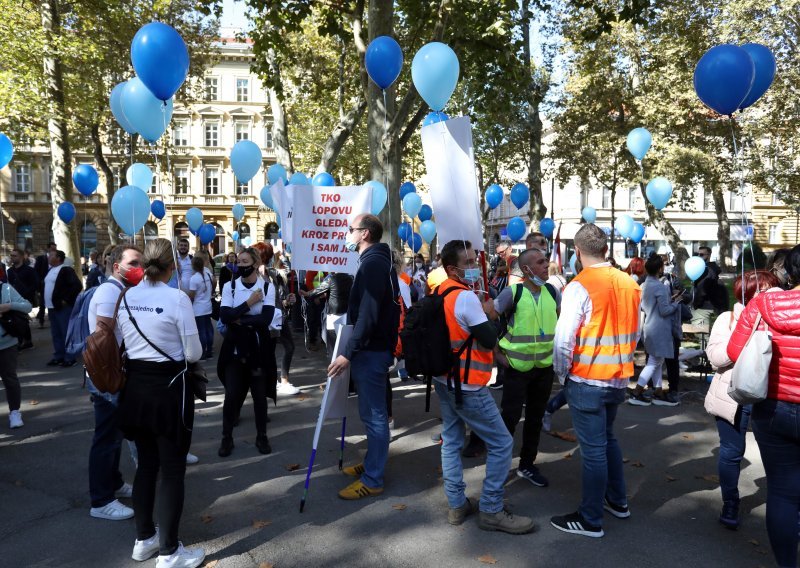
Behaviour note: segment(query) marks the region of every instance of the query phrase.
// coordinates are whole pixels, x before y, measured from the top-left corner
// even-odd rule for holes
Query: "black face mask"
[[[241,277],[246,278],[253,274],[255,270],[255,266],[253,265],[249,265],[251,266],[239,266],[238,269],[238,273]]]

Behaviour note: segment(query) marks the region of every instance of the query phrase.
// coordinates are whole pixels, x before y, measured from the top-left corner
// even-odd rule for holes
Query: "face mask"
[[[534,276],[530,276],[528,277],[531,282],[536,286],[541,287],[545,286],[546,282],[539,277],[535,275]]]
[[[238,273],[244,278],[246,278],[253,274],[255,270],[255,266],[253,265],[249,265],[251,266],[239,266],[238,269]]]
[[[345,244],[345,248],[346,248],[348,252],[357,252],[358,246],[357,244],[352,242],[348,240],[346,240]]]
[[[479,268],[469,268],[467,269],[462,269],[464,273],[462,280],[466,283],[470,285],[475,283],[480,280],[481,276],[481,272]]]
[[[122,278],[131,286],[135,286],[139,284],[143,278],[144,274],[144,269],[141,267],[130,267],[123,274],[121,273]]]
[[[417,269],[421,269],[423,267],[423,263],[421,263],[417,262],[416,264],[415,262],[415,265]]]

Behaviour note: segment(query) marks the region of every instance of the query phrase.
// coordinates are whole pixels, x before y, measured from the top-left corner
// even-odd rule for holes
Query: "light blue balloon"
[[[513,217],[508,223],[506,229],[508,238],[515,242],[521,240],[525,234],[526,230],[526,225],[524,221],[519,217]]]
[[[415,55],[412,62],[412,80],[419,94],[432,110],[441,111],[447,103],[455,89],[459,76],[459,61],[454,51],[448,46],[439,42],[432,42],[423,46]]]
[[[417,216],[422,206],[422,200],[420,196],[416,193],[409,193],[404,197],[402,201],[403,209],[405,210],[406,214],[413,218]]]
[[[333,177],[330,173],[326,172],[322,172],[314,176],[312,183],[314,186],[333,187],[335,186],[335,181]]]
[[[148,142],[155,143],[164,133],[171,120],[173,112],[173,98],[168,99],[165,104],[151,93],[139,78],[135,77],[127,82],[121,94],[121,106],[125,117],[133,128]]]
[[[112,113],[118,123],[128,135],[136,134],[136,130],[130,123],[126,117],[122,109],[121,96],[127,82],[123,82],[118,84],[112,89],[109,102]]]
[[[280,215],[276,215],[276,223],[279,227],[279,229],[282,228],[282,222],[281,217]]]
[[[693,281],[695,281],[701,277],[706,268],[706,263],[701,257],[693,256],[686,260],[684,267],[684,270],[687,276]]]
[[[595,208],[587,206],[583,208],[582,213],[582,218],[588,223],[594,223],[596,219],[597,213]]]
[[[236,203],[232,208],[232,214],[236,222],[240,221],[245,215],[245,206],[240,203]]]
[[[146,192],[135,186],[128,185],[123,187],[114,194],[111,205],[112,215],[119,226],[126,235],[133,235],[143,228],[148,219],[150,212],[150,202]]]
[[[286,180],[287,174],[285,167],[282,165],[277,163],[269,166],[267,173],[268,182],[272,185],[276,183],[280,180]],[[286,184],[286,181],[283,182]]]
[[[552,218],[544,218],[540,223],[540,230],[543,235],[548,239],[552,237],[555,228],[555,224]]]
[[[305,174],[301,172],[295,172],[289,179],[289,185],[311,185],[311,182]]]
[[[658,211],[665,208],[672,196],[673,191],[673,187],[670,181],[663,177],[655,177],[647,184],[645,193],[648,199]]]
[[[628,215],[622,215],[617,218],[615,225],[615,228],[623,238],[629,238],[631,231],[633,227],[634,223],[633,219]]]
[[[260,198],[264,205],[270,209],[275,210],[275,206],[270,192],[270,186],[268,185],[262,188],[260,192]]]
[[[430,220],[425,220],[420,224],[419,232],[422,237],[426,243],[431,243],[435,237],[436,233],[436,226],[434,222]]]
[[[234,145],[231,151],[230,158],[230,163],[236,177],[240,183],[246,183],[250,181],[261,168],[262,160],[262,153],[258,145],[249,140],[241,140]]]
[[[502,188],[497,184],[492,184],[486,189],[485,198],[486,203],[491,211],[502,203],[504,196]]]
[[[70,223],[74,219],[76,212],[74,205],[70,202],[63,202],[57,207],[57,212],[59,219],[65,223]]]
[[[388,195],[387,190],[381,182],[375,180],[371,180],[364,185],[372,188],[372,195],[371,212],[373,215],[377,215],[383,210],[386,205]]]
[[[646,231],[644,226],[640,223],[636,222],[631,230],[630,238],[634,243],[639,244],[644,237]]]
[[[199,230],[203,223],[203,214],[201,210],[196,207],[192,207],[186,212],[185,217],[187,223],[189,228],[195,232]]]
[[[569,265],[572,271],[573,275],[577,275],[577,266],[576,268],[577,257],[576,253],[573,253],[570,258],[569,261]]]
[[[233,231],[232,236],[233,241],[236,242],[239,240],[240,236],[238,231]]]
[[[244,238],[243,238],[241,242],[243,246],[247,247],[251,246],[252,242],[252,237],[248,236]]]
[[[13,157],[14,151],[13,145],[11,141],[6,134],[0,133],[0,169],[1,169],[8,165]]]
[[[652,141],[652,137],[649,131],[644,128],[640,127],[634,129],[628,134],[626,143],[629,151],[637,160],[642,160],[650,148]]]
[[[128,184],[136,187],[149,189],[152,185],[153,179],[153,174],[151,169],[143,163],[134,163],[126,170],[126,179]]]

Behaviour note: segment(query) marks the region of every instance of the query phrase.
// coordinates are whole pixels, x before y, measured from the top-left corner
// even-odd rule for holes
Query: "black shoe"
[[[32,342],[23,342],[18,345],[18,351],[22,351],[33,348],[33,346]]]
[[[46,363],[47,366],[60,366],[63,364],[63,360],[59,359],[53,359]]]
[[[78,363],[74,360],[70,361],[64,361],[59,365],[64,368],[69,368],[74,366]]]
[[[630,511],[628,505],[617,505],[613,503],[606,496],[604,499],[604,509],[611,514],[616,517],[621,519],[630,518]]]
[[[232,437],[223,437],[221,443],[218,453],[218,457],[227,457],[231,455],[232,451],[235,446]]]
[[[729,500],[723,502],[723,507],[719,517],[719,521],[722,525],[731,530],[737,530],[739,523],[739,516],[738,512],[739,508],[739,499]]]
[[[547,487],[549,483],[546,477],[541,474],[536,466],[530,465],[532,466],[519,467],[517,471],[517,476],[527,480],[539,487]]]
[[[605,536],[602,527],[597,526],[593,526],[587,523],[579,512],[576,512],[571,514],[562,516],[555,516],[551,518],[551,525],[560,530],[566,532],[594,538],[599,538]]]
[[[271,453],[272,450],[266,435],[258,435],[256,441],[256,446],[259,452],[266,455]]]

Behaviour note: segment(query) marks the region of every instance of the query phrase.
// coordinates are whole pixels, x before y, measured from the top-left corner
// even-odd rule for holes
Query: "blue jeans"
[[[211,315],[198,316],[195,317],[200,342],[203,350],[203,355],[209,354],[213,351],[214,331],[211,319]]]
[[[487,387],[476,391],[462,391],[463,399],[461,408],[457,408],[455,400],[455,391],[444,384],[433,380],[440,403],[443,423],[442,430],[442,468],[445,494],[450,508],[457,508],[463,506],[466,500],[461,453],[465,436],[465,424],[485,442],[487,448],[486,471],[479,506],[480,512],[495,513],[503,509],[504,486],[512,461],[513,439],[506,428],[496,404]]]
[[[95,418],[95,430],[89,456],[89,483],[91,503],[91,507],[102,507],[114,500],[114,494],[124,483],[119,467],[121,448],[122,433],[117,426],[117,406],[101,396],[92,395]]]
[[[367,435],[367,451],[363,461],[365,470],[360,479],[367,486],[373,488],[384,487],[384,470],[387,459],[390,436],[386,400],[386,378],[389,368],[393,361],[393,355],[388,351],[364,351],[356,352],[351,362],[351,376],[357,386],[359,414]]]
[[[51,335],[54,351],[53,359],[70,362],[75,358],[67,356],[65,349],[66,337],[69,319],[72,310],[72,306],[67,306],[55,309],[51,308],[47,310],[50,322]]]
[[[568,379],[564,387],[574,426],[580,445],[583,465],[582,482],[582,500],[578,511],[589,524],[602,527],[603,515],[603,502],[605,495],[612,503],[623,506],[627,504],[623,467],[622,452],[613,431],[613,425],[619,405],[625,401],[625,390],[611,387],[599,387],[577,382]]]
[[[800,404],[769,399],[753,405],[752,416],[753,429],[760,451],[767,478],[766,524],[771,546],[778,565],[782,567],[795,567],[797,563],[798,531],[797,527],[798,511],[800,511]]]
[[[558,410],[567,404],[566,393],[563,387],[558,393],[549,400],[546,406],[546,412],[550,414],[554,414]]]
[[[716,421],[720,442],[718,465],[718,470],[720,481],[720,487],[723,501],[739,501],[738,483],[740,475],[740,466],[746,447],[746,435],[752,408],[751,404],[739,408],[735,416],[734,425],[722,418],[717,417]]]

